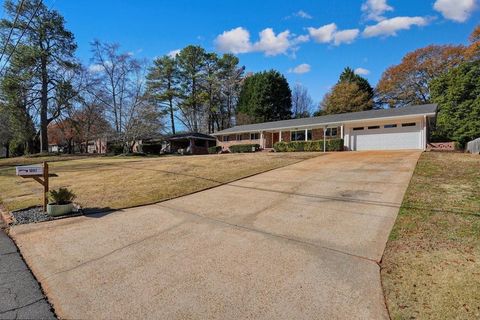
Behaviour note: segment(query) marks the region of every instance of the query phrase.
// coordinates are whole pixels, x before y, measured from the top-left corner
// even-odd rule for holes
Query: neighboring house
[[[88,140],[88,144],[86,149],[87,153],[94,154],[106,154],[108,150],[107,148],[107,144],[108,142],[106,137],[102,137],[104,138],[99,138],[92,140]],[[82,149],[85,150],[85,143],[82,143]]]
[[[211,134],[217,138],[217,145],[225,149],[234,144],[248,144],[253,143],[260,144],[261,148],[266,149],[272,148],[277,141],[301,141],[331,139],[340,138],[344,139],[345,150],[380,150],[413,149],[425,150],[428,141],[428,132],[436,117],[437,105],[429,104],[390,109],[385,109],[339,114],[316,117],[269,122],[237,126]]]
[[[215,146],[216,138],[212,136],[200,133],[185,133],[181,134],[177,134],[166,137],[163,139],[164,143],[161,152],[166,153],[196,154],[207,154],[209,147]]]

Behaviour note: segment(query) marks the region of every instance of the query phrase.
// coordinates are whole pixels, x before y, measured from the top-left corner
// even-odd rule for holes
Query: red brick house
[[[217,138],[217,144],[225,150],[233,144],[259,144],[262,149],[271,149],[277,141],[302,141],[336,139],[340,138],[344,140],[344,150],[380,150],[413,149],[425,150],[428,142],[428,132],[436,117],[437,106],[433,104],[410,106],[393,109],[382,109],[298,119],[285,120],[279,121],[237,126],[211,134]]]

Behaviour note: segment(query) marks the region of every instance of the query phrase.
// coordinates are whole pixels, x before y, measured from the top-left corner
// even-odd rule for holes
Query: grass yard
[[[101,157],[101,155],[53,155],[43,155],[39,156],[29,156],[9,158],[0,158],[0,169],[8,167],[24,165],[38,164],[44,161],[55,162],[60,161],[75,160],[87,158]]]
[[[54,173],[59,176],[50,178],[50,188],[69,187],[78,195],[76,200],[83,208],[116,209],[152,203],[222,184],[237,179],[287,165],[320,155],[319,153],[256,153],[254,154],[233,154],[198,156],[144,158],[140,157],[105,157],[83,158],[75,160],[55,161],[60,159],[50,157],[50,173]],[[26,164],[39,163],[44,160],[40,158],[34,159],[26,158],[19,160],[4,159],[0,161],[0,202],[9,210],[15,210],[41,204],[42,186],[31,179],[24,179],[15,176],[14,164]]]
[[[480,157],[467,154],[430,152],[422,155],[416,168],[388,243],[382,262],[382,281],[389,309],[392,319],[480,319]]]

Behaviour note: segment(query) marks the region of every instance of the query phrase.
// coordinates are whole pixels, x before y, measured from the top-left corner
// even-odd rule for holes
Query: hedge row
[[[275,151],[280,152],[289,152],[308,151],[306,152],[313,151],[323,151],[324,144],[324,140],[316,140],[314,141],[303,141],[283,142],[285,141],[275,143],[274,146]],[[327,151],[343,151],[344,147],[344,143],[343,139],[333,139],[326,141],[326,147]]]
[[[260,149],[260,145],[258,144],[241,144],[237,145],[233,145],[229,147],[230,152],[235,153],[245,153],[258,151]]]
[[[208,149],[208,153],[211,154],[217,154],[221,152],[222,148],[221,146],[212,146],[214,147],[209,147]]]

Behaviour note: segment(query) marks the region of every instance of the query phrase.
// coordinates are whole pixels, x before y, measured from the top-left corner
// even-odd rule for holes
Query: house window
[[[236,140],[239,141],[243,140],[242,137],[242,135],[241,134],[237,134],[236,136]]]
[[[337,128],[327,128],[326,132],[326,136],[328,137],[332,137],[337,136],[338,130]]]
[[[370,130],[374,129],[378,129],[381,127],[377,125],[378,126],[369,126],[368,129]]]
[[[384,128],[396,128],[397,126],[397,124],[387,124],[389,125],[384,125]]]
[[[259,140],[260,138],[260,134],[258,133],[250,133],[250,140]]]
[[[416,126],[416,123],[414,122],[412,123],[404,123],[403,122],[402,127],[407,127]]]
[[[229,136],[227,135],[225,136],[223,136],[223,142],[228,142],[229,140]]]
[[[364,130],[364,127],[357,127],[353,128],[353,131],[357,131]]]
[[[305,130],[300,130],[298,131],[291,131],[291,141],[305,141]],[[307,140],[312,140],[312,132],[311,130],[307,130]]]

